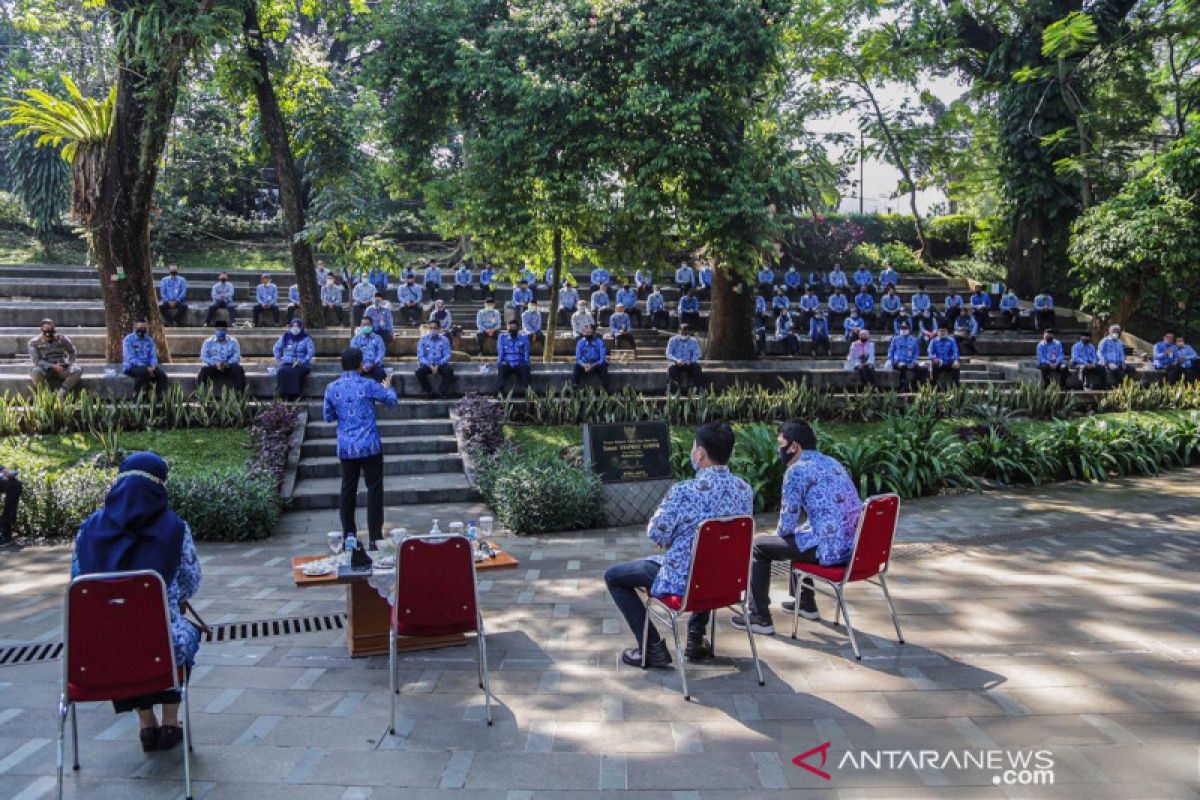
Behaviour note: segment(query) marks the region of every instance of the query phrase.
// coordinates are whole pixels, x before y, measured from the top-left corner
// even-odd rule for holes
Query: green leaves
[[[1100,40],[1096,24],[1091,15],[1078,11],[1072,11],[1065,17],[1051,24],[1043,31],[1041,52],[1044,56],[1056,58],[1066,58],[1083,52],[1095,45]]]
[[[68,163],[72,162],[80,146],[104,142],[111,127],[116,91],[115,84],[105,98],[99,101],[84,97],[70,77],[63,73],[61,79],[68,92],[68,99],[64,100],[34,88],[23,90],[24,99],[5,98],[2,110],[7,116],[0,120],[0,126],[18,127],[17,136],[37,136],[37,146],[61,147],[62,156]]]

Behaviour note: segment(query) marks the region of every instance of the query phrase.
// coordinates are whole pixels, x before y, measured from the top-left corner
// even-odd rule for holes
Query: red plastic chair
[[[396,684],[397,642],[399,636],[430,637],[475,632],[479,646],[478,661],[479,685],[485,695],[485,713],[488,726],[492,724],[490,701],[491,697],[484,626],[478,603],[472,543],[464,536],[423,536],[404,539],[397,553],[397,579],[389,640],[389,665],[391,693],[391,720],[388,731],[395,733],[395,698],[399,691]]]
[[[185,798],[192,799],[190,764],[190,712],[186,681],[175,661],[165,583],[159,574],[150,570],[85,575],[73,579],[66,589],[64,623],[65,644],[63,686],[59,704],[59,731],[57,749],[57,795],[62,800],[66,722],[68,711],[71,715],[74,770],[80,770],[75,703],[122,700],[174,690],[180,694],[185,713],[183,751]]]
[[[690,700],[678,627],[678,618],[683,614],[731,608],[746,617],[749,586],[749,575],[755,524],[751,515],[708,520],[699,527],[693,545],[685,595],[648,595],[646,603],[647,612],[641,647],[644,668],[650,616],[670,625],[676,648],[676,662],[685,699]],[[753,633],[747,630],[750,645],[760,686],[765,685]],[[715,651],[715,613],[711,620],[710,640]]]
[[[843,592],[847,584],[877,577],[889,607],[899,643],[903,644],[904,640],[885,577],[890,565],[890,557],[897,525],[900,501],[896,494],[875,495],[867,499],[859,519],[851,558],[846,565],[826,566],[802,562],[792,562],[793,575],[797,583],[803,578],[813,578],[828,584],[834,591],[837,601],[834,625],[838,625],[841,616],[845,616],[847,630],[856,659],[861,660],[848,610],[844,602]],[[796,638],[799,616],[799,601],[797,596],[794,609],[792,638]]]

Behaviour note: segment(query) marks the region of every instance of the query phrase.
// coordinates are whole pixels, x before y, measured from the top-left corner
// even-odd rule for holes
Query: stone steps
[[[439,435],[435,436],[382,436],[383,451],[385,455],[438,454],[457,452],[457,445],[454,435]],[[306,439],[301,446],[301,458],[336,456],[336,438]]]
[[[378,422],[377,427],[383,437],[424,437],[453,435],[453,426],[449,420],[437,419],[384,419],[382,414],[383,408],[377,407]],[[336,434],[336,423],[317,422],[309,421],[306,430],[308,438],[312,440],[333,438]],[[316,419],[320,420],[321,408],[316,408]]]
[[[384,505],[389,506],[403,506],[421,504],[471,502],[477,500],[479,496],[462,473],[435,473],[433,474],[406,475],[401,479],[386,480],[384,488]],[[337,476],[299,481],[292,497],[291,508],[301,510],[337,508],[341,481]],[[367,498],[365,489],[360,489],[357,500],[360,512],[365,508]]]
[[[445,453],[426,453],[386,454],[384,460],[384,475],[389,476],[402,476],[447,473],[462,473],[461,457],[456,451]],[[336,455],[329,456],[303,457],[298,467],[298,478],[305,481],[323,478],[334,478],[340,475],[340,462]]]

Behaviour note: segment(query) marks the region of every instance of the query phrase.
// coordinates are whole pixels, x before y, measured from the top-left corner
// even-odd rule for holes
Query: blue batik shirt
[[[472,274],[470,270],[464,267],[460,267],[454,273],[455,284],[459,286],[468,286],[471,284]]]
[[[1190,369],[1195,365],[1197,358],[1197,353],[1193,347],[1188,343],[1178,347],[1178,358],[1181,366],[1185,369]]]
[[[521,318],[522,330],[527,333],[531,334],[541,332],[543,324],[542,315],[540,309],[528,309],[522,313]]]
[[[697,339],[691,336],[677,335],[671,337],[667,345],[666,356],[671,363],[697,363],[700,359],[700,347]]]
[[[497,336],[497,364],[505,364],[512,367],[528,364],[530,360],[530,347],[529,338],[520,332],[515,336],[506,333]]]
[[[448,338],[440,333],[436,334],[431,332],[426,334],[419,340],[417,349],[418,363],[422,366],[441,366],[451,361],[451,346]]]
[[[368,370],[372,369],[382,363],[385,357],[385,343],[381,337],[373,333],[359,333],[352,338],[350,345],[362,351],[363,355],[363,366]]]
[[[614,313],[610,316],[609,323],[610,332],[614,335],[627,332],[630,327],[630,319],[627,313],[619,311]]]
[[[899,295],[895,294],[885,294],[881,299],[880,304],[883,310],[889,312],[897,312],[902,311],[903,303]]]
[[[981,291],[971,296],[971,304],[974,309],[990,309],[992,304],[991,296]]]
[[[390,304],[381,301],[378,305],[370,305],[364,312],[364,318],[370,318],[373,322],[372,328],[376,331],[382,333],[391,333],[394,328],[394,320]]]
[[[223,302],[227,304],[232,303],[234,294],[234,288],[232,284],[227,282],[218,282],[213,285],[211,292],[211,297],[213,302]]]
[[[1098,353],[1093,343],[1080,341],[1072,345],[1071,356],[1071,366],[1093,366],[1098,364]]]
[[[784,310],[789,308],[790,304],[789,298],[783,294],[777,294],[772,299],[772,308]]]
[[[1107,364],[1124,365],[1125,361],[1125,347],[1120,337],[1106,336],[1101,342],[1099,346],[1099,355],[1101,360]]]
[[[161,302],[182,302],[186,299],[187,285],[186,281],[182,276],[176,275],[168,275],[161,280],[160,287],[160,292]]]
[[[830,285],[835,288],[845,288],[847,285],[847,279],[844,271],[840,269],[836,269],[829,272],[828,278]]]
[[[373,301],[376,290],[376,286],[365,279],[354,285],[351,295],[353,302],[359,305],[368,305]]]
[[[478,330],[485,331],[495,331],[499,329],[501,322],[501,315],[498,309],[485,307],[477,312],[476,317],[476,326]]]
[[[954,323],[954,329],[955,333],[973,337],[978,335],[979,327],[978,322],[972,317],[959,316]]]
[[[1044,341],[1039,342],[1036,349],[1036,353],[1039,364],[1044,364],[1055,365],[1063,363],[1064,356],[1062,345],[1058,340]]]
[[[420,304],[422,300],[423,294],[422,288],[414,283],[412,284],[404,283],[398,289],[398,301],[403,305]]]
[[[652,314],[665,310],[666,304],[665,299],[660,292],[656,291],[647,296],[647,310]]]
[[[766,299],[760,294],[755,294],[755,313],[761,315],[765,314],[768,307]]]
[[[591,271],[590,275],[591,283],[595,285],[607,285],[610,281],[610,274],[607,270],[600,268],[596,268]]]
[[[387,388],[357,372],[344,372],[342,376],[330,383],[325,392],[323,411],[323,417],[326,422],[337,422],[337,449],[339,459],[362,459],[377,455],[383,450],[381,440],[376,423],[374,404],[396,405],[398,401],[394,390]]]
[[[889,346],[887,359],[894,365],[905,365],[912,366],[917,364],[919,353],[919,344],[915,337],[902,334],[893,338]]]
[[[256,300],[259,306],[274,306],[278,304],[278,287],[272,283],[266,284],[259,284],[256,290]]]
[[[855,305],[860,311],[867,312],[873,310],[875,304],[873,296],[864,291],[855,296]]]
[[[431,266],[425,269],[423,277],[425,286],[436,286],[440,287],[441,281],[441,269],[435,266]]]
[[[679,302],[679,312],[698,312],[700,308],[700,303],[699,299],[693,296],[684,295]]]
[[[582,336],[578,341],[576,347],[576,362],[583,365],[593,364],[598,365],[606,363],[606,349],[602,340],[598,337],[594,337],[590,340]]]
[[[662,565],[651,587],[651,593],[658,596],[685,594],[695,537],[701,525],[708,520],[748,515],[753,512],[753,491],[747,482],[735,476],[725,466],[712,466],[699,470],[694,479],[677,483],[669,490],[647,525],[647,537],[658,546],[666,550],[665,554],[652,556],[647,559]]]
[[[702,266],[697,272],[698,284],[702,287],[711,287],[713,282],[713,269],[707,266]]]
[[[828,307],[831,312],[844,313],[848,308],[848,300],[844,294],[835,293],[831,295],[828,301]]]
[[[289,287],[288,293],[289,303],[297,306],[301,304],[300,295],[298,285],[293,285]]]
[[[369,282],[375,286],[378,291],[386,291],[389,285],[388,273],[381,269],[376,268],[371,270],[368,275]]]
[[[276,361],[279,365],[290,365],[294,363],[305,365],[310,365],[315,355],[315,345],[311,336],[305,335],[297,339],[292,337],[290,341],[285,342],[289,337],[282,334],[273,347],[273,354]]]
[[[763,269],[758,274],[758,283],[772,285],[776,282],[776,275],[774,271],[769,269]]]
[[[213,336],[206,340],[202,346],[200,357],[201,362],[207,366],[216,366],[222,364],[240,364],[240,346],[235,338],[227,336],[223,340]]]
[[[871,285],[873,282],[873,277],[871,272],[866,269],[859,269],[854,274],[854,278],[856,285],[863,287]]]
[[[621,289],[616,292],[616,303],[625,306],[627,311],[636,308],[638,302],[637,291],[631,287],[627,289]]]
[[[494,270],[489,267],[484,269],[480,273],[480,285],[486,287],[490,287],[494,281]]]
[[[962,296],[955,293],[947,296],[944,302],[944,306],[947,311],[953,308],[959,308],[963,306]]]
[[[649,284],[651,281],[651,276],[648,272],[639,269],[635,273],[635,283],[639,286],[643,286]]]
[[[897,272],[893,269],[889,267],[881,271],[879,278],[880,285],[885,286],[889,284],[896,285],[899,277]]]
[[[818,296],[810,293],[806,293],[799,298],[799,307],[805,311],[815,311],[819,309],[820,304],[820,300]]]
[[[940,361],[944,364],[951,364],[960,358],[959,350],[956,341],[950,336],[943,337],[938,336],[928,342],[928,355],[931,360],[936,360]]]
[[[821,338],[829,338],[829,332],[828,321],[824,318],[813,317],[809,322],[809,336],[814,339]]]
[[[1033,306],[1035,310],[1048,310],[1053,309],[1054,305],[1053,299],[1051,295],[1044,293],[1038,295],[1034,297]]]
[[[136,333],[131,333],[123,339],[123,359],[122,368],[125,373],[135,367],[157,367],[158,363],[156,348],[153,338],[148,334],[144,337],[138,337]]]
[[[794,330],[794,324],[790,314],[781,314],[776,320],[775,329],[775,334],[777,339],[782,339],[792,334]]]
[[[533,293],[531,289],[518,287],[513,290],[511,301],[512,307],[518,307],[526,305],[533,299]]]
[[[166,588],[167,602],[170,618],[170,627],[176,666],[192,668],[200,642],[200,629],[185,618],[180,610],[180,604],[194,596],[199,587],[202,577],[201,568],[190,527],[185,521],[180,562],[175,574]],[[71,579],[79,577],[81,573],[78,557],[78,546],[79,534],[77,533],[76,544],[71,566]]]
[[[865,326],[865,321],[856,312],[847,317],[843,323],[844,334],[848,339],[851,335],[852,330],[857,329],[862,330]]]
[[[609,298],[607,292],[602,289],[592,293],[591,298],[591,304],[593,309],[599,309],[608,307],[609,303]]]
[[[798,288],[802,282],[802,276],[794,268],[787,271],[784,276],[784,285],[790,289]]]
[[[1163,369],[1178,363],[1179,359],[1179,353],[1178,348],[1175,344],[1161,341],[1154,345],[1153,352],[1153,366],[1157,369]]]
[[[1010,291],[1001,297],[999,308],[1001,311],[1005,311],[1018,308],[1020,302],[1018,296]]]
[[[323,304],[334,305],[340,305],[343,301],[343,287],[337,284],[331,284],[327,283],[320,288],[320,299]]]
[[[579,295],[577,290],[569,286],[560,288],[558,301],[560,309],[565,309],[572,312],[575,311],[579,301]]]
[[[914,293],[911,301],[913,313],[919,313],[931,309],[931,300],[928,294],[923,292]]]
[[[694,285],[694,272],[690,266],[683,266],[676,270],[675,277],[675,282],[678,284],[685,284],[689,286]]]
[[[805,451],[788,467],[784,477],[779,522],[776,532],[780,537],[793,536],[797,548],[801,551],[816,547],[819,563],[828,566],[846,563],[851,554],[862,505],[856,486],[845,468],[836,460],[817,451]],[[801,524],[802,512],[807,519]]]

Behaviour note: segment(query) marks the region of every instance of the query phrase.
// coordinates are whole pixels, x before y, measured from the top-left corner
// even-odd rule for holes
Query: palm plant
[[[61,155],[72,167],[71,212],[88,228],[99,208],[104,146],[112,126],[116,87],[112,88],[106,98],[98,101],[84,96],[70,77],[64,74],[61,78],[69,97],[62,99],[38,89],[24,89],[24,99],[6,98],[2,110],[6,116],[0,120],[0,125],[18,127],[17,137],[37,136],[36,145],[61,148]]]

